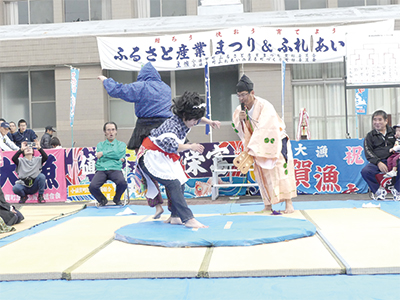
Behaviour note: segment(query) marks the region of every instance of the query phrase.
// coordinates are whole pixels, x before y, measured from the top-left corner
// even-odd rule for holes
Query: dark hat
[[[400,124],[398,124],[392,127],[396,130],[396,128],[400,128]]]
[[[8,122],[2,122],[0,126],[4,128],[6,128],[10,129],[10,126]]]
[[[52,130],[53,132],[57,132],[56,131],[52,126],[46,126],[45,129],[45,131]]]
[[[236,86],[236,91],[239,92],[246,91],[251,92],[253,89],[254,84],[253,83],[250,79],[249,77],[248,77],[244,74],[241,78]]]

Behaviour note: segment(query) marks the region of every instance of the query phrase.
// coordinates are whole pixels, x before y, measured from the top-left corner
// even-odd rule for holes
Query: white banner
[[[102,69],[136,71],[140,70],[142,65],[150,61],[158,71],[203,68],[208,61],[209,67],[246,63],[279,63],[283,60],[288,63],[316,63],[342,61],[346,53],[346,34],[350,32],[374,32],[380,30],[392,31],[394,24],[393,20],[384,21],[358,25],[329,27],[284,27],[280,28],[266,27],[242,27],[219,30],[183,34],[146,37],[97,37],[98,47]]]

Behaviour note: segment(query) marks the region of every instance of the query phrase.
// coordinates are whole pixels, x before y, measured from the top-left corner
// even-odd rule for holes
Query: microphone
[[[243,103],[241,103],[241,110],[244,111],[245,111],[245,104]]]

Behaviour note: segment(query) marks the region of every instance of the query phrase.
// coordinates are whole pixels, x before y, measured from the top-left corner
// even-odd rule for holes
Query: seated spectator
[[[52,137],[50,143],[51,148],[53,148],[57,149],[62,148],[62,146],[60,140],[56,137]]]
[[[33,142],[36,140],[37,136],[35,132],[31,129],[27,129],[27,124],[25,120],[21,118],[18,122],[19,131],[18,129],[13,135],[13,140],[15,144],[19,147],[21,147],[21,143],[25,141],[28,142]]]
[[[391,155],[390,150],[395,145],[395,134],[393,129],[387,125],[388,119],[386,112],[382,110],[378,110],[373,113],[372,117],[372,121],[374,129],[367,134],[364,141],[365,158],[370,162],[362,169],[361,174],[363,178],[367,183],[374,196],[374,200],[385,200],[386,190],[377,182],[376,175],[379,173],[388,173],[387,159]],[[400,200],[400,180],[397,179],[392,190],[393,195],[395,200]],[[397,168],[399,165],[399,161],[397,161]]]
[[[0,146],[1,150],[6,151],[18,150],[19,149],[15,144],[13,141],[11,141],[8,135],[10,128],[10,127],[9,123],[3,121],[0,125]]]
[[[52,148],[50,144],[51,139],[54,132],[56,132],[56,130],[51,126],[46,126],[45,128],[45,132],[41,139],[41,140],[40,144],[41,148],[46,149],[50,149]]]
[[[108,201],[104,194],[101,191],[101,186],[108,180],[113,181],[116,185],[116,192],[113,200],[116,205],[122,205],[121,200],[120,200],[127,187],[127,183],[122,172],[122,165],[126,155],[126,143],[116,140],[117,132],[117,125],[113,122],[108,122],[104,124],[103,129],[106,137],[105,141],[98,143],[96,150],[96,155],[97,159],[96,164],[96,172],[90,183],[89,188],[90,193],[92,194],[99,204],[99,206],[103,206],[107,205]]]
[[[45,202],[43,195],[44,193],[46,181],[45,175],[41,172],[43,163],[47,160],[48,156],[40,146],[35,139],[35,146],[31,145],[26,142],[23,142],[20,150],[15,153],[12,159],[16,166],[16,171],[18,175],[19,179],[13,188],[13,192],[21,197],[19,203],[25,203],[27,199],[27,195],[34,194],[38,191],[38,202],[41,203]],[[34,146],[40,152],[41,156],[34,156]],[[18,157],[23,153],[23,157]]]
[[[22,214],[12,205],[11,205],[5,200],[4,195],[0,187],[0,218],[2,218],[6,225],[11,226],[20,223],[24,218]]]

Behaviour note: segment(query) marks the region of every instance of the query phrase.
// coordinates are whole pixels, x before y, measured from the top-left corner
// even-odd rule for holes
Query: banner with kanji
[[[47,161],[43,164],[42,171],[46,178],[46,183],[44,195],[45,202],[65,202],[66,198],[65,164],[65,158],[64,149],[46,149],[45,152],[47,153],[48,157]],[[13,193],[12,189],[18,179],[19,179],[16,172],[16,166],[12,160],[15,151],[7,151],[3,153],[3,158],[1,170],[0,185],[5,196],[6,202],[13,203],[19,202],[20,197]],[[32,202],[37,202],[38,193],[28,196],[27,203]],[[37,156],[41,154],[35,150],[34,154]]]
[[[292,148],[294,159],[295,173],[297,189],[298,193],[315,194],[340,193],[366,193],[368,190],[368,186],[361,176],[361,170],[368,162],[364,156],[363,139],[345,139],[341,140],[308,140],[292,141]]]
[[[102,69],[133,71],[140,70],[141,66],[149,62],[159,71],[203,68],[207,62],[210,67],[239,64],[244,63],[280,63],[284,60],[288,63],[318,63],[342,61],[346,53],[346,33],[373,32],[379,31],[384,32],[393,31],[394,25],[393,20],[388,20],[355,25],[336,26],[302,27],[239,27],[208,31],[190,32],[185,34],[148,36],[144,37],[97,37],[98,48]]]
[[[309,140],[291,141],[294,160],[296,184],[298,193],[310,194],[347,193],[364,193],[368,192],[368,186],[361,176],[361,170],[367,163],[364,155],[363,140],[357,139],[344,139],[342,140]],[[192,151],[180,152],[180,161],[182,166],[189,178],[185,185],[184,193],[186,198],[208,197],[212,196],[212,188],[214,184],[228,184],[223,188],[218,188],[219,195],[238,196],[247,194],[252,195],[258,195],[258,187],[251,187],[229,186],[231,184],[238,184],[255,183],[255,177],[253,172],[244,175],[232,165],[232,159],[244,150],[241,141],[230,141],[228,142],[202,143],[205,148],[202,154]],[[95,173],[96,151],[94,147],[58,149],[45,150],[49,157],[43,167],[42,173],[46,175],[46,188],[44,196],[47,202],[68,201],[89,201],[94,199],[90,193],[88,187]],[[12,188],[17,178],[15,171],[15,165],[11,159],[15,151],[3,152],[0,183],[7,201],[11,203],[19,202],[19,197],[12,192]],[[127,150],[126,161],[122,169],[128,184],[129,199],[145,199],[135,193],[133,173],[136,161],[135,151]],[[218,169],[224,171],[213,177],[215,166],[213,162],[214,156],[230,156]],[[111,182],[107,182],[101,189],[109,200],[113,199],[115,192],[115,185]],[[28,197],[28,201],[37,201],[37,194]],[[160,186],[162,194],[166,198],[164,186]]]

